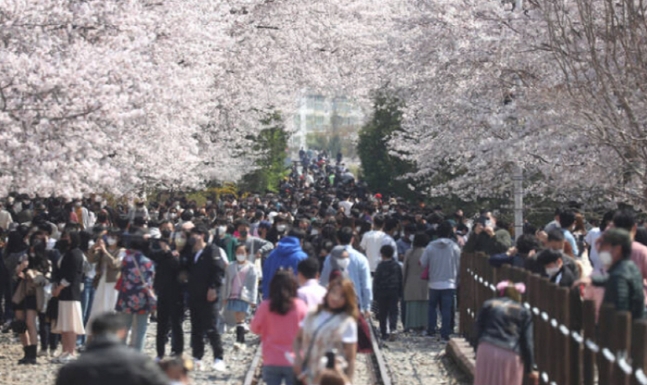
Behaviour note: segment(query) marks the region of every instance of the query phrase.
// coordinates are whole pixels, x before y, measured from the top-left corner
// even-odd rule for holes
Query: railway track
[[[369,322],[373,349],[373,353],[369,354],[358,354],[354,379],[353,383],[360,385],[392,385],[390,374],[376,338],[373,324]],[[253,359],[247,370],[243,381],[243,385],[259,385],[263,384],[261,376],[262,362],[262,350],[260,344],[255,347],[256,350]],[[364,364],[364,368],[360,367]]]

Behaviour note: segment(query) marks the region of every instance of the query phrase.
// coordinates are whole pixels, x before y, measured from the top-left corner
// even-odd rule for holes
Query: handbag
[[[101,273],[97,273],[94,277],[92,281],[92,286],[95,290],[97,289],[102,276],[102,274]]]
[[[364,317],[361,313],[357,321],[358,331],[357,353],[369,354],[373,353],[373,348],[370,330],[370,326]]]
[[[312,350],[314,346],[314,343],[319,332],[326,324],[337,316],[336,314],[327,319],[318,326],[315,330],[310,341],[309,345],[303,360],[301,370],[301,374],[305,373]],[[296,377],[296,374],[294,377],[294,384],[299,385],[306,385],[303,381]]]
[[[12,302],[16,304],[23,303],[23,312],[25,318],[26,316],[26,310],[27,305],[25,300],[26,296],[27,289],[26,288],[27,284],[26,279],[23,279],[21,283],[18,287],[12,298]],[[10,324],[10,328],[14,333],[19,334],[24,334],[27,330],[27,325],[25,320],[14,319]],[[15,300],[19,299],[19,301]]]
[[[429,280],[429,266],[426,266],[421,273],[420,278],[423,280]]]
[[[151,308],[151,312],[155,310],[157,306],[157,297],[153,290],[146,282],[143,276],[143,274],[137,261],[135,255],[133,255],[133,261],[136,266],[138,274],[143,285],[146,295],[148,304]]]
[[[25,298],[27,293],[27,284],[26,279],[22,279],[21,283],[16,289],[12,297],[12,302],[17,305],[24,301]]]

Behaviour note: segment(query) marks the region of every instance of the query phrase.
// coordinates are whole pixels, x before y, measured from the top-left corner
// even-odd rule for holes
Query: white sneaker
[[[212,367],[215,371],[223,372],[226,370],[226,366],[224,361],[220,359],[215,359],[215,360]]]
[[[58,361],[61,364],[66,364],[70,362],[74,361],[78,358],[76,356],[69,354],[68,354],[65,356],[60,358]]]
[[[62,353],[61,355],[51,360],[51,363],[59,364],[63,364],[67,363],[76,359],[76,357],[68,353]]]
[[[204,366],[202,361],[196,358],[193,359],[194,363],[194,370],[196,371],[200,371],[204,370]]]
[[[49,353],[48,350],[41,350],[39,351],[37,356],[40,357],[49,357]]]
[[[234,350],[238,350],[243,351],[247,348],[247,345],[245,343],[241,343],[237,342],[233,344]]]

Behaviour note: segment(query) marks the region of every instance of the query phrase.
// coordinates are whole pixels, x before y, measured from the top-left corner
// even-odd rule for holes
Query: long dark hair
[[[270,282],[270,291],[269,295],[270,305],[270,311],[282,315],[287,314],[293,307],[293,299],[296,297],[297,287],[296,281],[292,272],[285,270],[278,270]]]
[[[18,230],[13,231],[9,232],[7,242],[5,247],[5,251],[6,255],[23,252],[29,248],[24,239],[25,235],[23,232]]]

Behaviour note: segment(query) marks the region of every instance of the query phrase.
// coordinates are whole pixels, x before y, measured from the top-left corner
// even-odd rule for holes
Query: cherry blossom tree
[[[416,162],[419,171],[416,175],[422,184],[428,184],[432,195],[457,194],[464,198],[498,195],[511,190],[511,175],[515,167],[523,167],[526,175],[526,189],[530,193],[561,198],[599,196],[600,181],[609,176],[599,172],[598,150],[585,133],[570,123],[580,119],[565,101],[570,97],[567,88],[568,80],[558,68],[549,50],[548,24],[542,11],[529,3],[524,11],[512,12],[496,1],[477,2],[467,0],[462,2],[415,2],[417,18],[403,24],[401,28],[408,35],[403,49],[406,53],[406,64],[395,89],[406,96],[407,110],[403,118],[407,131],[391,140],[392,147],[400,153],[409,153],[408,159]]]
[[[359,95],[374,87],[379,62],[372,60],[375,52],[383,52],[388,40],[380,33],[390,27],[390,6],[368,7],[365,1],[314,1],[304,2],[245,0],[227,1],[129,0],[122,1],[12,0],[0,4],[0,34],[5,54],[0,59],[0,170],[0,195],[10,190],[33,193],[74,195],[98,190],[122,195],[145,187],[194,188],[209,179],[236,180],[253,166],[253,158],[239,156],[253,145],[244,139],[258,129],[258,120],[269,112],[280,108],[288,116],[300,89],[309,88]]]

